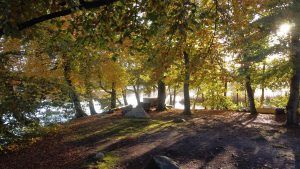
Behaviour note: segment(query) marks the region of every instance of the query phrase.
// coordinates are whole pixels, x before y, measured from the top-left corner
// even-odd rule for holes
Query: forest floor
[[[248,113],[224,111],[197,111],[190,117],[182,116],[179,110],[170,110],[161,113],[151,112],[151,120],[135,119],[126,119],[118,114],[97,115],[75,120],[60,126],[57,132],[46,135],[34,143],[24,148],[8,153],[0,155],[0,169],[11,169],[15,168],[24,169],[60,169],[96,168],[105,169],[142,169],[154,155],[164,155],[169,157],[178,163],[182,169],[215,168],[240,168],[244,169],[249,168],[300,168],[300,128],[290,128],[288,129],[283,126],[284,116],[276,116],[269,114],[260,114],[257,116],[253,116]],[[98,152],[103,152],[105,155],[103,162],[96,162],[93,157]],[[187,121],[177,124],[173,120],[177,118],[182,118]]]

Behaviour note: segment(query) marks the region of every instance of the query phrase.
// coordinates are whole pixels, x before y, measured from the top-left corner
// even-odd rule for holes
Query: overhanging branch
[[[70,8],[60,11],[44,15],[41,16],[36,18],[31,19],[22,23],[17,24],[17,29],[20,31],[24,29],[28,28],[36,24],[52,19],[59,17],[68,15],[72,13],[77,10],[88,9],[98,8],[99,7],[109,5],[117,1],[118,0],[102,0],[88,1],[88,2],[81,0],[80,3],[80,5]],[[0,36],[4,35],[5,33],[2,27],[0,30]]]

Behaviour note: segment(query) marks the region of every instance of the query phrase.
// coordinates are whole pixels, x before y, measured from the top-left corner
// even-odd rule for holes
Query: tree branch
[[[41,16],[36,18],[31,19],[22,23],[17,24],[17,30],[21,31],[21,30],[25,29],[42,22],[59,17],[68,15],[72,13],[77,10],[88,9],[98,8],[99,7],[109,5],[119,0],[102,0],[88,1],[88,2],[81,0],[80,3],[80,5],[70,8],[60,11],[44,15]],[[4,28],[0,28],[0,36],[4,35],[5,33],[3,29]]]

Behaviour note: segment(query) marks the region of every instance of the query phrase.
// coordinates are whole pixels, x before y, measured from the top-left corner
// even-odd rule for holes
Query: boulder
[[[150,118],[149,114],[145,112],[145,111],[142,106],[143,105],[138,105],[138,106],[134,108],[126,113],[125,114],[124,116],[126,117],[135,118]]]
[[[179,165],[176,162],[169,158],[165,156],[157,156],[153,157],[144,169],[180,169]]]

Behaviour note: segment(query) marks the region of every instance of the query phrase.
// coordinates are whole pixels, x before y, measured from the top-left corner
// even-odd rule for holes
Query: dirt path
[[[197,112],[191,117],[187,117],[181,116],[177,111],[172,112],[156,113],[151,114],[153,120],[134,120],[124,119],[117,115],[99,116],[88,117],[84,119],[73,121],[61,128],[60,132],[54,135],[50,135],[33,145],[29,147],[19,151],[0,156],[0,168],[18,168],[22,169],[31,168],[37,169],[41,168],[94,168],[141,169],[150,159],[154,155],[165,155],[173,159],[179,164],[182,169],[215,168],[300,168],[300,129],[286,129],[282,125],[285,118],[262,114],[257,116],[252,116],[247,113],[216,111],[201,111]],[[94,154],[100,151],[104,152],[106,156],[103,162],[95,162],[93,159]],[[171,120],[175,118],[184,118],[187,122],[179,123],[175,123]]]

